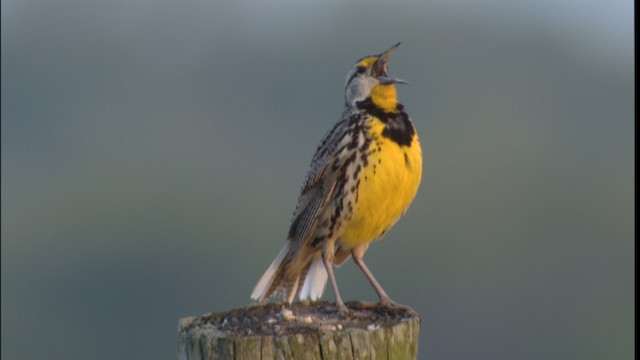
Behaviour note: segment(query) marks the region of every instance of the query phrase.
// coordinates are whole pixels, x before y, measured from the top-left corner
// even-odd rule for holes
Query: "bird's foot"
[[[407,306],[398,303],[392,300],[388,297],[381,297],[380,302],[381,305],[388,308],[396,310],[404,310],[408,312],[413,315],[418,316],[417,312],[411,308]]]
[[[338,313],[342,316],[346,316],[349,315],[350,311],[347,307],[343,302],[337,302],[336,305]]]

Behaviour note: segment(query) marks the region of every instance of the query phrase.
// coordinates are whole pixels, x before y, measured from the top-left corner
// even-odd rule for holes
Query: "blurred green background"
[[[629,1],[464,1],[398,2],[124,1],[2,0],[2,359],[175,359],[177,352],[177,322],[181,317],[247,305],[254,284],[282,246],[301,183],[318,141],[341,114],[345,76],[356,59],[404,42],[390,62],[390,73],[411,82],[398,93],[415,123],[425,148],[424,179],[418,195],[404,219],[367,253],[368,264],[392,298],[415,308],[422,316],[420,359],[631,359],[634,353],[634,122],[633,3]],[[351,262],[337,271],[338,282],[346,300],[377,300],[374,291]],[[324,298],[334,300],[329,288]]]

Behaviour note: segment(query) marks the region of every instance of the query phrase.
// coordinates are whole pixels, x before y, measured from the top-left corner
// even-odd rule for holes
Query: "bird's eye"
[[[364,73],[366,71],[366,67],[362,66],[358,66],[353,72],[349,78],[346,83],[347,85],[348,86],[354,78],[360,74]]]

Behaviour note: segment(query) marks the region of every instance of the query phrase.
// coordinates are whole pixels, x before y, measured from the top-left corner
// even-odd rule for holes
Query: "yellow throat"
[[[421,180],[422,168],[422,153],[418,137],[406,115],[402,111],[402,106],[398,104],[395,85],[391,84],[379,84],[372,89],[371,98],[375,110],[369,112],[370,115],[365,124],[367,135],[371,140],[370,153],[359,178],[360,182],[357,192],[357,202],[354,213],[338,243],[345,248],[352,248],[379,238],[405,213],[416,194]],[[400,125],[391,122],[407,121],[401,125],[411,127],[411,133],[409,142],[400,142],[389,134],[389,129]]]

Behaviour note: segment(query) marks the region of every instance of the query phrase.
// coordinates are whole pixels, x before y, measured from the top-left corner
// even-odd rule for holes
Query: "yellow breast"
[[[372,241],[382,236],[406,211],[416,194],[421,180],[422,164],[422,151],[416,134],[410,146],[401,146],[397,143],[381,135],[385,125],[377,119],[371,118],[369,134],[373,140],[371,145],[376,151],[368,156],[368,163],[360,173],[360,184],[357,191],[357,201],[352,218],[345,225],[345,231],[337,243],[347,249]]]

